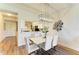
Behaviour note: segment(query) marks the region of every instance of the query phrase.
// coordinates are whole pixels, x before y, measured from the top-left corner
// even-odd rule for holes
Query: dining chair
[[[46,51],[52,48],[51,44],[53,39],[53,32],[47,32],[46,38],[45,39],[45,43],[39,44],[39,45],[42,49]]]
[[[26,33],[25,39],[26,45],[26,47],[28,54],[31,54],[38,50],[40,48],[35,44],[31,44],[30,46],[30,41],[31,33],[29,32],[30,33]]]
[[[34,33],[35,37],[41,37],[41,32],[37,31],[35,32]]]
[[[57,44],[58,46],[58,32],[56,31],[54,31],[52,44],[52,47],[55,51],[56,49]]]

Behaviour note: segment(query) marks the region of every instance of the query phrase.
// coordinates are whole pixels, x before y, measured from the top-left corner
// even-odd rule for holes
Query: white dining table
[[[37,45],[45,42],[45,38],[39,37],[35,37],[37,38],[33,38],[29,39],[34,43],[37,44]]]

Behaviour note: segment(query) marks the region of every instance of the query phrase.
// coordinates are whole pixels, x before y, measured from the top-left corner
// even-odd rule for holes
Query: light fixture
[[[8,16],[12,16],[12,14],[8,13],[7,14]]]

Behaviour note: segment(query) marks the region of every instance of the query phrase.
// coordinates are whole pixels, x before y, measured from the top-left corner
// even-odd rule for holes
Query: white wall
[[[59,44],[60,44],[73,49],[79,51],[79,4],[77,4],[70,10],[72,11],[68,12],[66,16],[62,18],[62,19],[64,23],[64,25],[62,26],[64,26],[62,31],[60,33],[60,37]]]

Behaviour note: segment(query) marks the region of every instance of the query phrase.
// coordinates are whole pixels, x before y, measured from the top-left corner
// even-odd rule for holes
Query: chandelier
[[[51,23],[52,22],[52,18],[50,18],[49,14],[43,13],[42,13],[38,15],[38,18],[41,20],[39,21]]]

